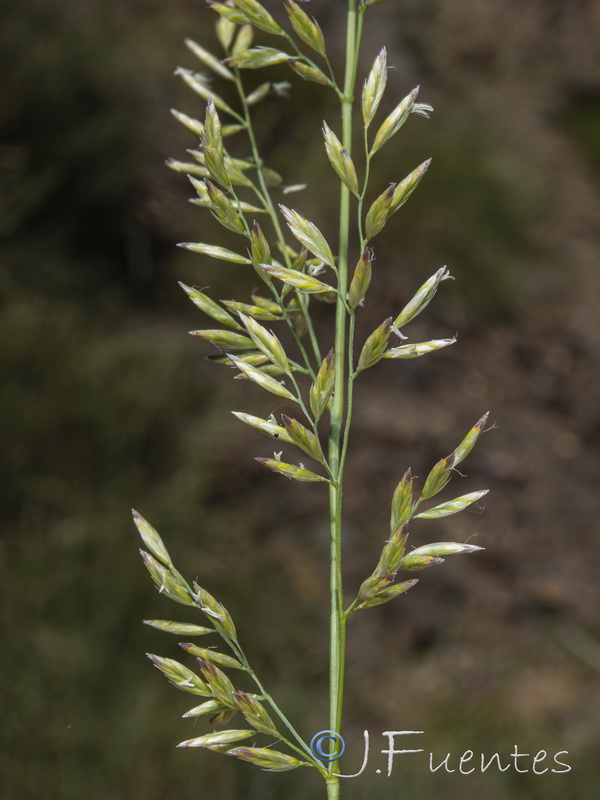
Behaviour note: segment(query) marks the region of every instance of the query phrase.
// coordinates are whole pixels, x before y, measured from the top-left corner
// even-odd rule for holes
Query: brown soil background
[[[228,605],[260,674],[307,737],[327,726],[327,513],[323,491],[262,473],[251,456],[271,455],[271,444],[230,417],[228,408],[265,415],[281,406],[202,359],[210,351],[184,334],[204,322],[178,293],[176,279],[209,288],[213,297],[246,299],[254,276],[174,249],[181,240],[235,243],[189,205],[185,178],[166,172],[161,162],[195,144],[165,113],[171,105],[198,117],[202,107],[170,77],[175,64],[196,65],[179,44],[186,34],[210,47],[213,21],[200,2],[139,0],[80,3],[28,0],[17,8],[4,2],[0,48],[9,86],[0,107],[2,166],[2,328],[4,513],[0,557],[7,656],[0,677],[6,695],[2,768],[8,800],[86,797],[90,800],[214,797],[307,798],[323,792],[315,777],[299,773],[271,776],[211,753],[174,751],[174,743],[206,729],[177,719],[190,705],[144,663],[144,650],[178,658],[175,642],[138,624],[143,617],[187,617],[154,593],[139,562],[127,508],[133,504],[160,529],[178,566]],[[443,284],[431,308],[410,327],[412,341],[459,333],[457,345],[422,360],[378,365],[359,382],[347,477],[345,525],[345,573],[349,596],[372,568],[384,540],[393,488],[408,465],[421,479],[487,409],[493,424],[443,497],[489,487],[483,510],[414,526],[413,542],[470,539],[487,549],[422,573],[420,584],[404,598],[353,618],[349,630],[345,735],[349,746],[348,771],[360,760],[363,729],[372,731],[374,754],[367,774],[344,785],[347,797],[464,797],[590,800],[597,795],[600,698],[600,646],[598,573],[600,209],[600,8],[597,3],[499,0],[393,0],[372,9],[363,54],[363,72],[384,43],[392,65],[386,108],[417,84],[436,110],[430,122],[413,118],[376,165],[373,187],[397,180],[430,155],[434,161],[420,189],[379,238],[374,281],[359,321],[358,342],[405,303],[426,277],[446,263],[457,280]],[[320,149],[320,119],[335,122],[335,112],[317,86],[294,83],[292,102],[266,102],[259,127],[267,159],[290,182],[310,184],[292,203],[335,241],[336,187]],[[374,774],[386,729],[426,731],[419,746],[441,758],[450,753],[568,751],[569,774],[431,774],[423,757],[399,758],[392,779]],[[341,63],[344,3],[312,0],[335,62]],[[332,336],[330,308],[318,306],[316,321],[326,347]],[[283,67],[271,73],[275,81],[289,78]]]

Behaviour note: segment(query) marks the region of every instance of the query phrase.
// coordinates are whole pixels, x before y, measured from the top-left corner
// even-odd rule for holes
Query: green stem
[[[358,203],[358,222],[359,234],[361,242],[361,252],[363,252],[368,242],[364,234],[363,223],[363,210],[365,197],[367,192],[370,175],[371,157],[368,144],[368,127],[364,126],[364,142],[363,142],[365,153],[365,173],[363,187]]]
[[[348,261],[350,218],[350,191],[342,184],[340,198],[340,220],[338,270],[338,296],[336,305],[335,358],[335,377],[334,400],[332,408],[329,444],[329,463],[337,482],[330,487],[330,686],[329,725],[331,730],[339,733],[341,728],[344,685],[345,641],[345,626],[341,562],[342,550],[342,488],[343,466],[343,431],[346,408],[346,346],[347,308],[345,300],[348,282]],[[342,101],[342,145],[351,154],[354,92],[359,44],[357,25],[357,0],[348,0],[344,89]],[[339,768],[334,761],[329,768],[329,778],[327,782],[327,800],[339,800],[339,780],[333,773]]]
[[[290,365],[294,368],[294,370],[300,373],[305,375],[309,375],[311,374],[308,369],[299,364],[295,361],[290,359],[289,361]],[[314,374],[312,377],[314,378]]]
[[[347,409],[344,430],[342,452],[340,464],[340,470],[343,474],[347,452],[353,407],[354,382],[355,378],[354,371],[354,353],[353,355],[355,332],[355,325],[356,319],[355,314],[353,311],[350,316],[349,332],[348,359]]]

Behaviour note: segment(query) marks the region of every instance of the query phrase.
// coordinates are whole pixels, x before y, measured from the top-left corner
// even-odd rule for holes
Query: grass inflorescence
[[[190,332],[218,349],[213,361],[233,367],[237,376],[286,402],[286,411],[277,417],[234,411],[235,418],[278,442],[283,451],[255,458],[259,465],[291,480],[328,485],[310,490],[330,493],[330,731],[340,732],[342,718],[346,628],[352,614],[394,600],[419,582],[412,573],[441,564],[447,556],[472,553],[482,548],[467,543],[437,542],[409,549],[409,528],[414,519],[436,520],[459,512],[478,502],[487,493],[481,490],[440,502],[437,498],[485,429],[487,414],[481,417],[450,454],[437,461],[419,487],[409,468],[400,479],[392,497],[389,533],[375,567],[347,603],[342,586],[342,522],[344,471],[350,433],[355,382],[382,360],[419,358],[454,344],[456,336],[411,343],[404,329],[430,304],[442,282],[451,277],[446,267],[439,268],[401,309],[395,309],[358,343],[355,324],[373,281],[377,281],[374,240],[422,182],[431,163],[427,158],[404,177],[397,176],[386,186],[371,186],[371,161],[382,148],[393,148],[398,131],[415,115],[428,118],[433,107],[418,100],[419,87],[412,89],[384,115],[380,108],[387,103],[388,53],[382,47],[359,89],[358,72],[364,17],[383,0],[348,0],[346,24],[346,59],[342,76],[338,76],[328,56],[327,43],[318,22],[297,1],[285,0],[286,28],[257,0],[208,1],[216,17],[216,37],[223,53],[216,55],[189,39],[185,41],[203,71],[176,70],[183,80],[203,101],[204,111],[198,120],[175,110],[172,114],[199,139],[190,163],[170,160],[172,169],[187,174],[196,195],[193,201],[240,239],[234,250],[212,242],[190,242],[180,245],[189,251],[254,270],[263,287],[242,300],[212,298],[202,290],[181,284],[183,289],[208,320],[209,327]],[[212,730],[181,743],[180,747],[199,747],[237,758],[276,773],[305,766],[319,771],[325,780],[329,800],[339,797],[338,765],[318,758],[266,689],[247,658],[230,613],[201,584],[189,582],[177,571],[159,534],[135,511],[134,519],[145,546],[141,556],[159,591],[174,601],[197,609],[203,616],[202,625],[148,619],[147,625],[182,636],[220,639],[224,652],[183,640],[180,647],[197,661],[195,670],[176,660],[149,654],[150,660],[176,688],[198,696],[199,702],[183,716],[208,718]],[[253,110],[267,97],[284,95],[290,87],[266,81],[247,89],[246,73],[286,63],[291,75],[315,84],[315,91],[333,92],[340,107],[341,125],[325,120],[322,126],[323,152],[339,185],[339,236],[334,242],[289,199],[304,186],[290,183],[266,164],[254,131]],[[316,300],[332,304],[329,340],[319,342],[310,309]],[[238,103],[227,103],[217,90],[220,81],[234,85]],[[356,124],[360,127],[363,148],[353,156],[352,141]],[[233,155],[229,142],[244,139],[246,156]],[[254,44],[255,35],[268,37],[268,45]],[[254,746],[262,734],[266,746]]]

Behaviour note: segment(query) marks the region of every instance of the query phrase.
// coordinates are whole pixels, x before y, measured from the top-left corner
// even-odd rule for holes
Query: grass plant
[[[465,543],[439,541],[408,550],[409,526],[413,519],[437,519],[455,514],[478,502],[486,492],[478,491],[440,502],[436,500],[485,428],[487,414],[482,416],[450,454],[437,461],[419,488],[409,468],[400,479],[391,502],[390,531],[378,561],[349,603],[345,600],[342,578],[343,490],[355,383],[382,359],[402,360],[422,357],[455,343],[455,337],[412,343],[404,329],[426,308],[443,282],[451,277],[445,266],[437,270],[402,309],[395,309],[362,341],[356,342],[356,323],[372,279],[377,280],[374,241],[424,178],[430,162],[426,160],[403,178],[384,187],[369,184],[371,162],[382,148],[394,148],[399,130],[415,115],[428,118],[433,108],[418,99],[418,86],[383,114],[379,106],[386,104],[387,52],[383,47],[359,86],[359,61],[364,20],[385,0],[347,0],[345,65],[341,78],[330,62],[324,34],[303,3],[285,0],[286,28],[257,0],[208,1],[216,17],[216,35],[224,56],[217,56],[190,39],[185,43],[198,60],[201,72],[179,69],[178,74],[206,105],[202,120],[174,111],[174,116],[200,140],[189,162],[171,160],[170,167],[188,175],[197,197],[192,201],[240,239],[236,249],[203,242],[181,244],[186,250],[255,270],[263,288],[247,299],[218,301],[197,288],[181,284],[184,291],[210,321],[210,326],[191,333],[218,348],[212,359],[235,369],[237,378],[254,383],[287,405],[280,417],[233,411],[237,419],[276,441],[283,451],[255,459],[261,466],[295,481],[325,484],[310,491],[328,491],[330,516],[330,647],[329,726],[333,736],[342,730],[346,628],[351,615],[395,599],[418,583],[411,573],[441,564],[446,556],[471,553],[482,548]],[[200,584],[188,582],[174,566],[161,537],[136,511],[133,517],[145,546],[142,559],[160,592],[174,601],[202,612],[201,625],[149,619],[146,624],[185,638],[180,647],[196,659],[196,671],[178,661],[151,654],[149,658],[174,686],[197,697],[198,702],[185,717],[208,717],[211,730],[178,746],[205,748],[277,773],[302,767],[318,770],[325,781],[328,800],[340,797],[339,765],[335,751],[319,754],[294,727],[251,666],[229,611]],[[333,92],[340,106],[340,121],[323,122],[322,149],[331,167],[330,179],[340,181],[338,241],[330,242],[315,223],[290,204],[289,196],[305,187],[289,184],[265,163],[253,125],[254,108],[269,95],[288,93],[290,84],[266,81],[250,89],[245,85],[247,72],[287,63],[291,75],[315,84],[315,91]],[[328,340],[317,335],[310,307],[316,301],[330,304],[332,322]],[[220,636],[225,653],[186,641]],[[234,87],[238,99],[235,107],[218,93],[219,80]],[[359,130],[362,145],[353,156],[352,140]],[[267,34],[269,44],[254,45],[254,37]],[[236,140],[244,138],[245,156]],[[266,746],[255,744],[262,734]]]

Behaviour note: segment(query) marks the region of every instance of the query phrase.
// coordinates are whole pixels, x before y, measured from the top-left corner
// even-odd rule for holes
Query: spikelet
[[[357,372],[362,371],[374,365],[383,358],[389,339],[391,331],[392,319],[391,317],[383,322],[367,339],[362,349],[358,363]]]
[[[184,42],[188,48],[204,65],[208,67],[220,77],[233,81],[234,77],[233,73],[215,56],[193,40],[188,37]]]
[[[319,440],[315,434],[296,420],[282,414],[282,419],[287,433],[292,442],[313,459],[323,464],[325,459]]]
[[[333,85],[331,80],[327,77],[323,71],[298,59],[290,58],[287,62],[292,70],[303,79],[312,82],[325,86],[332,87]]]
[[[214,633],[214,629],[186,623],[180,623],[167,620],[143,620],[144,624],[163,631],[173,633],[178,635],[193,636],[202,636],[207,634]]]
[[[249,748],[248,747],[230,749],[227,754],[256,765],[264,770],[274,772],[282,772],[291,770],[301,766],[309,766],[308,762],[303,762],[287,754],[267,748]]]
[[[433,340],[426,342],[417,343],[410,345],[403,345],[395,348],[391,348],[385,352],[383,357],[391,359],[410,359],[420,357],[451,345],[456,342],[456,338]]]
[[[411,470],[408,469],[399,483],[396,488],[392,499],[390,528],[393,534],[406,523],[410,519],[413,503],[413,480]]]
[[[372,276],[372,261],[373,255],[371,250],[366,247],[355,269],[348,293],[347,299],[350,308],[355,309],[362,304],[370,284]]]
[[[428,499],[441,491],[447,484],[452,476],[452,469],[455,460],[454,453],[438,461],[427,476],[421,495],[421,500]]]
[[[219,700],[210,699],[190,709],[181,716],[184,718],[193,718],[210,714],[219,714],[224,712],[228,712],[232,711],[218,701]]]
[[[275,423],[269,421],[258,417],[241,412],[230,412],[236,417],[247,424],[275,439],[279,439],[289,443],[293,443],[285,427],[280,426]]]
[[[256,0],[235,0],[235,5],[245,16],[250,24],[267,33],[278,35],[282,35],[283,31],[268,11]]]
[[[335,376],[334,351],[330,351],[323,361],[315,379],[311,386],[309,396],[311,409],[316,421],[320,419],[330,402],[334,387]]]
[[[232,354],[228,354],[231,361],[247,378],[271,393],[292,400],[296,399],[292,393],[281,383],[277,381],[265,371],[252,366],[241,359]]]
[[[314,18],[310,18],[302,8],[293,0],[284,0],[285,7],[294,30],[301,40],[323,57],[326,54],[325,41],[322,31],[318,23]]]
[[[195,597],[201,609],[220,632],[233,641],[237,641],[237,633],[231,616],[225,607],[204,589],[194,582]]]
[[[271,82],[266,82],[259,85],[256,89],[246,96],[246,102],[248,106],[256,105],[268,96],[271,90]]]
[[[208,316],[226,326],[235,330],[242,330],[242,326],[236,321],[236,319],[205,294],[199,290],[179,282],[181,287],[196,306],[202,310]]]
[[[218,13],[223,18],[235,25],[244,25],[248,23],[248,17],[239,9],[233,7],[231,3],[225,2],[216,2],[213,0],[205,0],[211,9]],[[225,49],[229,46],[230,42],[226,45],[224,45]]]
[[[234,110],[217,94],[211,90],[201,75],[190,70],[182,68],[177,68],[175,74],[183,79],[184,82],[197,94],[206,101],[211,100],[217,108],[234,117],[238,116]]]
[[[280,368],[283,373],[290,374],[290,366],[284,349],[278,338],[258,322],[245,314],[241,313],[239,315],[251,339],[259,350],[264,353],[271,362]]]
[[[446,267],[442,267],[424,283],[413,297],[396,318],[394,322],[394,326],[399,329],[403,327],[422,312],[436,294],[439,285],[443,280],[452,279]]]
[[[464,460],[471,451],[475,445],[484,428],[489,416],[489,412],[486,412],[478,421],[468,433],[453,453],[454,457],[454,465],[456,465]]]
[[[210,649],[202,648],[190,643],[179,643],[184,650],[202,661],[208,661],[216,665],[234,669],[245,669],[245,667],[236,659],[228,655],[220,653]]]
[[[235,692],[234,699],[238,708],[242,713],[246,719],[246,721],[260,732],[272,736],[280,736],[274,723],[264,707],[260,702],[251,696],[244,692]]]
[[[243,256],[228,249],[218,246],[210,245],[202,243],[181,243],[177,246],[192,252],[199,253],[214,258],[240,264],[251,264],[251,260]]]
[[[274,277],[282,281],[286,284],[306,294],[322,294],[331,293],[333,290],[331,286],[315,278],[295,270],[260,263],[259,268],[269,276]]]
[[[185,666],[176,660],[162,657],[148,653],[147,656],[152,662],[175,687],[183,691],[204,696],[211,696],[212,692],[207,683]]]
[[[373,64],[370,72],[363,86],[362,99],[362,113],[365,126],[368,126],[372,121],[379,106],[385,90],[387,82],[387,52],[385,46],[380,52]]]
[[[177,572],[166,567],[144,550],[140,550],[140,554],[145,565],[149,573],[159,592],[169,598],[181,604],[191,606],[196,605],[192,594],[190,588]]]
[[[458,513],[477,501],[487,494],[489,490],[484,490],[471,493],[458,497],[453,500],[446,502],[428,510],[417,514],[415,518],[433,519],[437,519]]]
[[[173,565],[167,550],[161,538],[156,530],[134,509],[132,511],[133,519],[142,540],[151,553],[167,567],[172,567]]]
[[[291,57],[289,54],[274,48],[266,47],[257,47],[249,49],[243,51],[226,59],[225,63],[229,66],[240,69],[260,69],[277,65],[289,61]]]
[[[228,708],[233,709],[238,709],[234,699],[235,689],[232,683],[225,673],[213,662],[205,659],[199,659],[198,661],[202,674],[214,697],[222,704]]]
[[[181,748],[200,747],[211,749],[216,749],[220,752],[222,751],[217,748],[225,746],[228,750],[228,746],[254,735],[255,731],[251,730],[227,730],[208,734],[188,740],[185,740],[176,746]]]
[[[327,479],[301,466],[299,467],[288,463],[282,462],[278,459],[264,458],[257,457],[255,460],[272,471],[280,474],[288,478],[304,482],[326,482]]]
[[[280,204],[280,209],[294,237],[320,260],[326,264],[333,267],[335,266],[333,254],[329,245],[321,232],[316,225],[305,218],[297,212]]]
[[[354,196],[358,197],[359,193],[358,179],[355,166],[347,151],[346,151],[337,137],[325,122],[323,124],[323,131],[327,156],[334,170],[340,179],[348,188]]]

